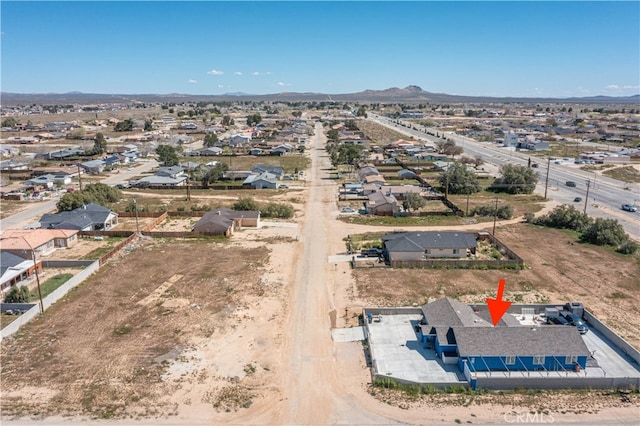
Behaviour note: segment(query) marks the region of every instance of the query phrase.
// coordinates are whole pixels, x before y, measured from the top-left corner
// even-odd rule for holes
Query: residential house
[[[371,183],[365,183],[361,188],[363,195],[367,196],[373,193],[380,191],[383,186],[384,182],[373,182]]]
[[[450,298],[446,297],[422,305],[423,319],[420,326],[423,346],[428,349],[433,349],[444,364],[457,364],[470,383],[471,387],[475,389],[477,374],[489,374],[497,372],[522,372],[545,371],[573,372],[585,368],[590,353],[576,327],[548,325],[522,325],[513,314],[505,314],[494,327],[487,309],[476,309]]]
[[[193,226],[192,231],[193,232],[218,235],[222,235],[229,237],[233,234],[235,227],[235,221],[224,216],[218,211],[211,211],[203,215],[201,219]]]
[[[7,251],[2,250],[0,253],[0,288],[3,293],[11,287],[18,284],[29,280],[35,273],[38,268],[38,272],[42,272],[42,261],[38,259],[34,262],[31,256],[19,256]]]
[[[86,231],[101,230],[109,230],[118,223],[118,214],[107,208],[93,203],[90,203],[70,211],[65,211],[57,213],[43,215],[40,221],[41,227],[47,229],[66,229]]]
[[[222,148],[216,147],[209,147],[199,151],[200,155],[203,156],[211,156],[220,155],[224,152]]]
[[[281,180],[285,173],[283,168],[278,166],[268,166],[261,164],[259,164],[255,166],[250,170],[254,173],[259,173],[268,172],[276,176],[278,180]]]
[[[381,191],[377,191],[368,195],[368,199],[365,203],[366,208],[369,213],[380,216],[390,216],[400,211],[401,207],[397,199],[393,195],[385,193]]]
[[[264,154],[263,153],[263,150],[260,148],[252,148],[249,153],[251,155],[255,155],[255,156]]]
[[[380,186],[380,190],[387,193],[387,194],[391,194],[399,200],[404,200],[410,192],[419,195],[424,192],[424,188],[414,185],[385,185],[381,187]]]
[[[263,189],[267,188],[269,189],[273,189],[277,188],[278,181],[278,177],[270,172],[264,172],[259,174],[253,174],[247,177],[243,182],[243,186],[251,186],[256,189]]]
[[[168,176],[166,175],[163,176],[155,174],[157,175],[146,176],[140,179],[136,182],[135,186],[146,188],[159,188],[176,187],[185,186],[188,178],[188,176],[184,174],[175,177]]]
[[[161,176],[170,177],[176,179],[180,177],[185,175],[185,169],[181,166],[172,166],[170,167],[159,167],[155,174],[157,176]]]
[[[369,184],[373,183],[378,185],[379,186],[386,184],[386,182],[385,178],[381,175],[368,175],[364,177],[363,181],[365,184]]]
[[[233,210],[222,207],[205,213],[201,220],[194,225],[194,232],[196,229],[202,229],[199,224],[203,224],[208,223],[208,218],[215,216],[221,216],[234,222],[234,228],[249,227],[260,227],[260,211],[247,211]]]
[[[236,134],[229,137],[229,143],[228,141],[229,146],[234,147],[246,147],[250,146],[251,142],[251,136],[247,135],[242,135]]]
[[[416,173],[408,169],[402,169],[397,172],[398,179],[415,179],[416,177]]]
[[[49,255],[58,248],[67,248],[71,247],[77,243],[77,230],[59,229],[41,229],[19,230],[9,229],[0,234],[0,244],[3,251],[7,251],[19,256],[27,258],[32,257],[34,252],[38,257]]]
[[[451,231],[417,231],[415,232],[403,232],[387,234],[382,237],[384,250],[387,258],[390,262],[399,261],[405,261],[424,260],[432,258],[463,258],[475,253],[477,247],[476,234]]]
[[[372,166],[365,166],[358,169],[357,173],[360,179],[364,181],[365,177],[375,175],[380,175],[379,171],[374,167]]]
[[[80,164],[80,165],[87,173],[92,174],[98,174],[104,171],[105,165],[106,167],[106,162],[103,160],[98,159],[96,160],[92,160],[81,163]]]

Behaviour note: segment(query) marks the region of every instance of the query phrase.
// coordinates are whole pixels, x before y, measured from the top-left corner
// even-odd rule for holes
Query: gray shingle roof
[[[92,224],[104,224],[113,212],[107,208],[94,203],[90,203],[82,207],[77,208],[71,211],[64,211],[59,213],[42,215],[40,222],[42,228],[57,229],[76,229],[81,230]]]
[[[422,306],[422,310],[426,320],[429,325],[440,326],[453,326],[484,327],[491,326],[491,323],[486,321],[477,315],[470,306],[448,297],[445,297]]]
[[[408,232],[387,234],[382,237],[386,247],[390,250],[403,251],[400,247],[413,247],[403,242],[397,242],[394,240],[403,239],[413,242],[413,246],[422,247],[422,250],[429,249],[460,249],[473,248],[477,247],[477,243],[475,234],[471,233],[443,231],[434,231],[432,232]],[[397,248],[395,244],[400,244]]]
[[[517,327],[484,327],[478,328],[452,327],[458,347],[459,356],[532,356],[536,355],[545,356],[589,356],[589,351],[585,344],[576,327],[560,326],[546,326],[538,327],[521,326]]]

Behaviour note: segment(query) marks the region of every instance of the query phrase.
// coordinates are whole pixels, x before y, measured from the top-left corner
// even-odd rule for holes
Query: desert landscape
[[[330,166],[320,123],[307,154],[311,157],[310,184],[295,193],[296,218],[288,222],[263,221],[261,229],[244,228],[230,239],[169,240],[142,237],[39,318],[2,343],[1,397],[2,421],[17,424],[103,423],[134,424],[393,424],[512,423],[522,414],[549,422],[583,424],[636,424],[640,410],[638,392],[622,393],[605,390],[568,392],[527,390],[508,392],[408,394],[397,390],[373,387],[362,342],[333,343],[330,329],[357,325],[363,306],[418,306],[435,297],[452,296],[466,302],[481,302],[494,291],[499,278],[507,279],[506,300],[557,304],[577,299],[637,348],[640,344],[638,275],[640,264],[602,247],[577,244],[569,233],[522,224],[520,219],[498,222],[497,235],[526,261],[526,269],[518,271],[439,270],[360,268],[352,270],[348,262],[329,263],[328,256],[346,252],[346,235],[398,230],[394,227],[359,225],[339,220],[335,182],[327,178]],[[464,225],[467,230],[489,229],[486,223]],[[190,225],[189,221],[174,221],[163,230]]]

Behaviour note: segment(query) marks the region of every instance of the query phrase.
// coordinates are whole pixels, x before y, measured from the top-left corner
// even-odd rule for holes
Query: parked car
[[[622,210],[624,210],[630,212],[635,212],[637,211],[637,207],[631,204],[624,204],[621,206]]]
[[[580,197],[575,197],[573,201],[576,202],[581,202],[582,200],[582,198]]]
[[[576,326],[580,334],[584,334],[588,332],[588,327],[581,318],[577,315],[571,312],[565,311],[561,312],[561,314],[571,325]]]
[[[566,181],[566,186],[571,187],[576,187],[576,183],[573,181]]]
[[[280,184],[278,187],[281,189],[288,189],[289,187],[288,185],[284,184]]]
[[[540,166],[536,163],[532,163],[531,166],[533,168],[537,168]]]
[[[368,248],[370,249],[365,249],[361,251],[361,256],[364,257],[379,257],[383,254],[382,249],[378,248]]]
[[[566,319],[559,315],[549,315],[547,318],[547,324],[564,325],[570,325],[569,323]]]
[[[343,207],[342,210],[343,213],[354,213],[357,211],[354,208],[350,207]]]

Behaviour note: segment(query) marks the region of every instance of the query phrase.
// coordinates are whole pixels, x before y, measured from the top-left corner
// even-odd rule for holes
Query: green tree
[[[114,127],[114,131],[118,132],[129,131],[133,130],[134,124],[133,120],[130,118],[117,123]]]
[[[252,126],[259,124],[262,120],[262,118],[260,114],[259,113],[255,113],[247,116],[247,125],[251,127]]]
[[[206,188],[211,183],[217,182],[222,179],[223,175],[229,168],[227,163],[218,162],[216,165],[209,169],[204,172],[201,178],[202,185]]]
[[[144,130],[145,131],[149,131],[153,130],[153,126],[152,121],[147,119],[146,121],[145,119]]]
[[[4,297],[4,303],[25,303],[29,302],[30,293],[26,286],[13,285]]]
[[[443,141],[436,141],[436,145],[441,153],[450,156],[454,157],[463,153],[463,148],[456,145],[454,141],[450,140],[445,140]]]
[[[97,154],[101,154],[107,151],[107,142],[103,134],[99,132],[95,135],[94,142],[94,146],[93,151]]]
[[[403,207],[407,210],[411,211],[415,211],[426,205],[427,203],[426,199],[419,194],[415,193],[408,193],[403,203]]]
[[[163,144],[156,147],[156,153],[158,157],[158,161],[164,166],[170,167],[179,164],[179,159],[178,154],[176,148],[170,145]]]
[[[4,127],[15,127],[17,123],[17,120],[13,117],[7,117],[9,118],[4,119],[1,124],[3,128]]]
[[[640,247],[639,246],[635,241],[628,239],[628,240],[622,243],[617,249],[619,253],[631,255],[636,253]]]
[[[536,183],[538,182],[538,177],[534,169],[519,165],[506,164],[500,167],[501,176],[494,181],[490,188],[490,190],[497,192],[506,192],[510,194],[530,194],[534,191]]]
[[[252,198],[248,197],[243,197],[245,198],[240,198],[238,201],[233,204],[232,209],[239,211],[237,210],[253,211],[260,210],[258,203],[253,200]]]
[[[474,172],[468,170],[466,165],[456,162],[454,162],[442,173],[439,179],[440,185],[447,190],[448,193],[453,194],[472,194],[480,191],[481,187]]]
[[[337,129],[330,129],[327,133],[327,138],[332,141],[337,141],[338,139],[339,133]]]
[[[234,120],[228,115],[224,115],[222,119],[222,125],[225,126],[229,126],[234,125]]]
[[[594,222],[584,230],[580,237],[580,241],[591,243],[597,245],[602,245],[619,246],[630,239],[625,232],[623,226],[615,219],[610,219],[596,218]]]
[[[75,191],[71,193],[65,193],[57,204],[58,211],[70,211],[90,203],[95,203],[107,207],[111,203],[118,202],[122,196],[122,192],[118,189],[102,183],[88,184],[82,191]]]
[[[215,145],[218,141],[219,140],[216,134],[212,133],[207,133],[204,138],[204,146],[206,147],[210,147]]]

